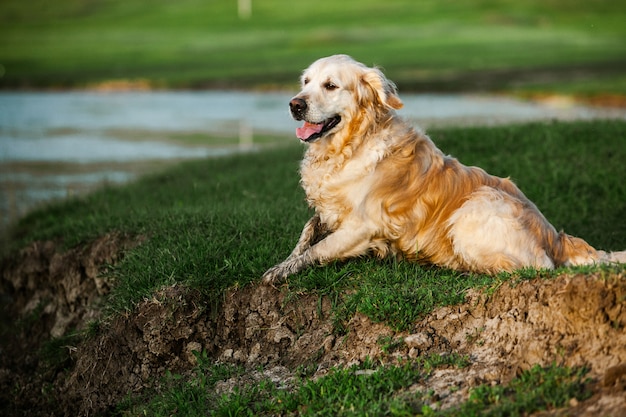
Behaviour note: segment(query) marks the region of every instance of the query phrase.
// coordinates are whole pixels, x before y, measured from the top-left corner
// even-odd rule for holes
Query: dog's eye
[[[306,85],[310,82],[309,78],[304,78],[303,80],[303,84]]]
[[[338,86],[331,82],[327,82],[324,84],[324,88],[329,91],[337,90]]]

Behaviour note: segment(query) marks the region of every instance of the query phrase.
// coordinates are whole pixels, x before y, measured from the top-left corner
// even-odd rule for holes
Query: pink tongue
[[[313,135],[320,132],[322,130],[324,123],[317,124],[313,124],[305,121],[302,127],[296,129],[296,133],[297,137],[303,140],[307,139]]]

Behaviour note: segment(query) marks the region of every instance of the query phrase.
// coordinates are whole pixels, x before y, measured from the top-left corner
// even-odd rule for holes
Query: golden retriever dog
[[[306,224],[296,246],[285,261],[269,269],[263,276],[264,283],[273,284],[309,266],[371,254],[382,258],[391,255],[410,260],[458,270],[492,274],[526,267],[543,268],[626,261],[626,252],[608,253],[596,250],[583,240],[555,230],[533,203],[509,179],[495,177],[476,167],[468,167],[439,150],[427,135],[407,124],[394,112],[403,105],[392,82],[377,68],[370,68],[345,55],[336,55],[317,60],[301,76],[301,92],[291,99],[289,104],[292,117],[304,124],[296,130],[297,137],[308,145],[301,166],[301,181],[308,203],[316,212]]]

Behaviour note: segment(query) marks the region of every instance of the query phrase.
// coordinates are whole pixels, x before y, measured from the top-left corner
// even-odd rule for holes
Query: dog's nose
[[[306,101],[304,99],[296,97],[296,98],[291,99],[290,104],[289,102],[290,109],[293,115],[299,116],[302,117],[307,107]]]

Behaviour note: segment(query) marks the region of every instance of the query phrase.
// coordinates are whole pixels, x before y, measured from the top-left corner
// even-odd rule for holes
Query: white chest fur
[[[336,228],[343,218],[349,214],[358,214],[363,207],[372,183],[374,181],[376,168],[387,152],[385,143],[381,141],[371,141],[367,144],[363,144],[354,154],[347,158],[342,154],[325,159],[316,157],[315,149],[309,149],[301,165],[302,185],[305,191],[309,205],[314,208],[321,217],[322,221],[332,229]]]

